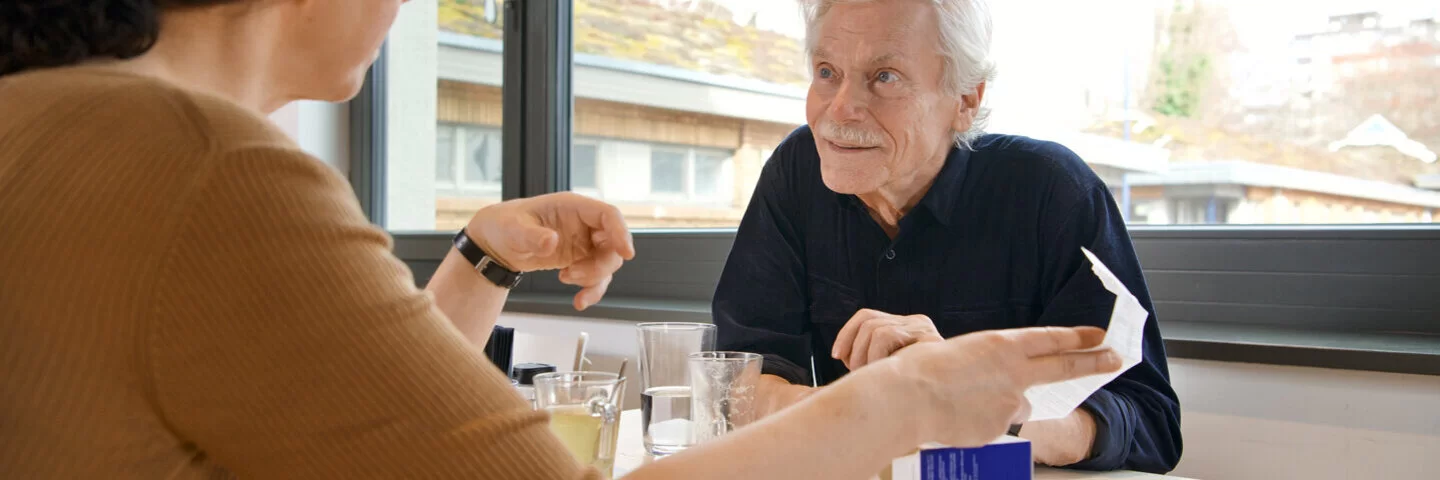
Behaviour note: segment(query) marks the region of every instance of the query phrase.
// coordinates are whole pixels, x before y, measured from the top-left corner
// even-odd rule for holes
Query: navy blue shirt
[[[764,167],[752,200],[744,216],[714,298],[713,311],[718,330],[718,349],[764,353],[764,371],[798,384],[828,384],[848,372],[843,363],[828,356],[839,331],[857,310],[867,308],[898,315],[926,314],[945,338],[977,331],[1034,326],[1107,326],[1116,299],[1093,275],[1080,247],[1088,248],[1117,275],[1150,313],[1154,311],[1141,270],[1122,218],[1107,187],[1075,153],[1058,144],[1016,136],[986,135],[974,142],[974,151],[953,149],[928,193],[899,223],[899,234],[892,240],[871,217],[858,197],[831,192],[822,182],[814,136],[803,126],[782,142]],[[1092,458],[1071,468],[1099,470],[1128,469],[1152,472],[1172,471],[1182,451],[1178,399],[1170,385],[1163,343],[1153,313],[1144,328],[1144,359],[1082,404],[1097,420],[1098,432]]]

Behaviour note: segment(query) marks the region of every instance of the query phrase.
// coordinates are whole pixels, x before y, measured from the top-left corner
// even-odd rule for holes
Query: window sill
[[[711,323],[710,305],[706,302],[687,300],[670,300],[615,297],[607,297],[599,303],[582,312],[576,311],[573,307],[573,297],[565,294],[539,293],[512,293],[504,307],[507,312],[624,320],[639,322],[688,322]]]
[[[1170,357],[1235,362],[1355,370],[1440,376],[1440,336],[1417,333],[1391,332],[1354,332],[1216,323],[1166,321],[1161,320],[1162,333],[1166,338],[1167,353]]]
[[[1440,336],[1411,333],[1380,333],[1332,331],[1203,322],[1161,321],[1168,357],[1205,360],[1440,376]],[[574,311],[569,295],[537,293],[516,293],[511,296],[505,310],[511,312],[626,320],[641,322],[656,321],[711,322],[708,302],[630,298],[608,298],[584,312]]]

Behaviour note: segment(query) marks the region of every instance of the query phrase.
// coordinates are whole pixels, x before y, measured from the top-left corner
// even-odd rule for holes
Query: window
[[[631,226],[643,228],[671,226],[678,222],[695,222],[706,215],[728,222],[723,216],[733,211],[732,152],[710,148],[593,137],[576,137],[573,141],[570,163],[570,185],[572,190],[599,198],[622,207]],[[685,223],[692,227],[698,223]]]
[[[442,127],[436,130],[436,179],[437,185],[454,186],[456,179],[455,173],[456,153],[460,147],[455,138],[455,129]]]
[[[501,187],[501,130],[471,125],[442,124],[436,128],[436,165],[437,171],[436,186],[438,198],[460,197],[498,197]],[[461,172],[459,177],[456,172]]]
[[[693,202],[725,202],[724,192],[728,184],[726,170],[731,160],[731,156],[713,151],[693,149],[679,149],[668,146],[652,147],[650,160],[651,176],[651,198],[658,201],[669,200],[677,200]]]
[[[721,196],[724,183],[724,170],[730,158],[708,153],[697,153],[694,158],[693,195],[699,198],[716,198]]]
[[[575,0],[573,14],[573,133],[576,138],[600,138],[601,198],[621,206],[629,225],[646,228],[736,227],[768,154],[790,132],[804,123],[804,99],[809,78],[803,46],[804,25],[797,0],[751,1],[715,0],[658,1],[654,0]],[[577,157],[571,157],[571,188],[583,191],[575,176]],[[619,145],[613,151],[604,142]]]
[[[652,195],[659,194],[684,194],[686,179],[686,153],[660,149],[653,149],[650,155],[650,191]]]
[[[1209,224],[1226,223],[1230,213],[1230,201],[1214,197],[1206,198],[1177,198],[1169,201],[1174,213],[1170,217],[1175,219],[1175,223],[1186,224]]]
[[[397,231],[452,231],[464,225],[477,209],[499,201],[502,197],[504,154],[502,93],[504,53],[503,0],[442,0],[438,2],[413,2],[402,9],[387,43],[385,86],[385,176],[383,192],[384,226]]]
[[[1128,205],[1121,205],[1135,224],[1272,224],[1323,219],[1324,223],[1421,222],[1440,204],[1440,190],[1417,187],[1417,176],[1440,174],[1433,99],[1440,94],[1440,57],[1413,53],[1440,47],[1440,37],[1415,40],[1429,46],[1391,45],[1380,26],[1410,24],[1409,12],[1423,0],[1396,0],[1394,9],[1362,14],[1363,0],[1285,5],[1237,0],[1169,1],[1169,7],[1096,11],[1070,1],[1020,0],[992,4],[995,34],[992,52],[1004,74],[986,89],[992,132],[1055,140],[1078,152]],[[568,173],[550,187],[527,178],[516,182],[526,195],[568,187],[627,207],[627,221],[642,227],[734,227],[770,150],[803,121],[808,76],[804,49],[804,25],[797,1],[674,0],[573,0],[568,8],[532,8],[569,24],[568,117]],[[508,138],[505,127],[503,2],[499,0],[441,0],[432,5],[407,5],[389,43],[385,222],[395,230],[447,230],[506,191],[505,170]],[[1181,215],[1176,208],[1198,190],[1229,191],[1230,215]],[[1331,215],[1284,216],[1280,191],[1287,202],[1322,205]],[[1079,39],[1058,45],[1028,40],[1037,29]],[[1153,199],[1166,206],[1138,219],[1137,206]],[[1105,35],[1087,35],[1083,25],[1109,24]],[[526,147],[523,161],[549,155]],[[1028,13],[1040,10],[1056,13],[1040,19]],[[675,202],[687,208],[652,208]],[[1049,75],[1058,68],[1076,75]]]
[[[1166,321],[1255,323],[1418,332],[1436,331],[1434,304],[1419,290],[1440,266],[1428,252],[1440,238],[1434,226],[1337,225],[1432,222],[1440,200],[1437,182],[1416,180],[1440,176],[1434,103],[1440,59],[1427,66],[1440,37],[1387,47],[1354,11],[1376,10],[1361,0],[1275,2],[1162,0],[1160,8],[1137,0],[1098,12],[1079,1],[1013,0],[990,3],[995,25],[993,52],[1002,74],[987,90],[992,132],[1054,140],[1078,152],[1109,186],[1131,229],[1157,305]],[[804,24],[794,0],[573,0],[562,2],[508,2],[523,7],[502,15],[502,0],[440,0],[407,3],[388,43],[377,95],[350,105],[359,132],[371,122],[375,139],[356,138],[351,175],[372,216],[396,234],[396,251],[423,281],[447,250],[447,232],[465,224],[475,210],[503,199],[571,189],[617,205],[633,229],[641,255],[618,274],[610,290],[614,298],[706,303],[764,162],[787,134],[803,123],[808,76],[803,49]],[[511,298],[518,309],[529,295],[562,297],[569,289],[538,271]],[[1380,7],[1375,25],[1392,25],[1424,0],[1397,0]],[[1363,66],[1408,59],[1412,68],[1369,73]],[[1036,31],[1073,41],[1035,42]],[[591,313],[629,318],[623,308]],[[1086,25],[1107,24],[1101,35]]]
[[[570,176],[572,189],[587,193],[594,192],[598,189],[597,168],[598,144],[577,139],[573,145],[571,157],[571,167]]]
[[[1421,0],[1399,0],[1373,14],[1350,15],[1378,8],[1361,0],[1288,3],[1235,0],[1165,1],[1166,7],[1092,11],[1072,2],[1022,0],[991,3],[994,19],[994,54],[1001,76],[987,88],[987,101],[993,112],[989,130],[1055,140],[1078,152],[1116,192],[1130,223],[1163,225],[1348,224],[1429,222],[1423,213],[1440,206],[1440,191],[1416,187],[1416,176],[1439,173],[1440,117],[1429,107],[1440,94],[1440,66],[1401,68],[1418,52],[1440,47],[1440,40],[1422,46],[1390,42],[1383,25],[1406,23],[1428,3]],[[1058,44],[1026,40],[1036,30],[1079,39]],[[1082,24],[1108,24],[1104,35],[1084,35]],[[1044,75],[1059,68],[1075,75]],[[1027,13],[1041,10],[1052,13],[1041,18]],[[1377,133],[1365,125],[1383,125]]]
[[[467,187],[478,190],[494,190],[498,192],[501,180],[500,175],[501,164],[500,153],[500,136],[498,131],[467,128],[462,128],[461,131],[466,143],[465,182]]]

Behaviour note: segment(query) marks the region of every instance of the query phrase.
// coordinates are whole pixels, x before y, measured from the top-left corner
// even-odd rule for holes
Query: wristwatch
[[[462,228],[454,238],[453,243],[456,249],[474,268],[479,274],[498,286],[508,289],[512,289],[516,287],[523,277],[523,273],[511,270],[502,265],[468,236],[467,232]]]

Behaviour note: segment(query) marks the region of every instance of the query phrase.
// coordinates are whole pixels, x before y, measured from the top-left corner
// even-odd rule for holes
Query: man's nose
[[[868,100],[869,93],[863,80],[852,80],[847,77],[841,84],[830,104],[829,111],[831,118],[838,122],[845,123],[846,121],[859,120],[863,117],[863,112],[868,105]]]

